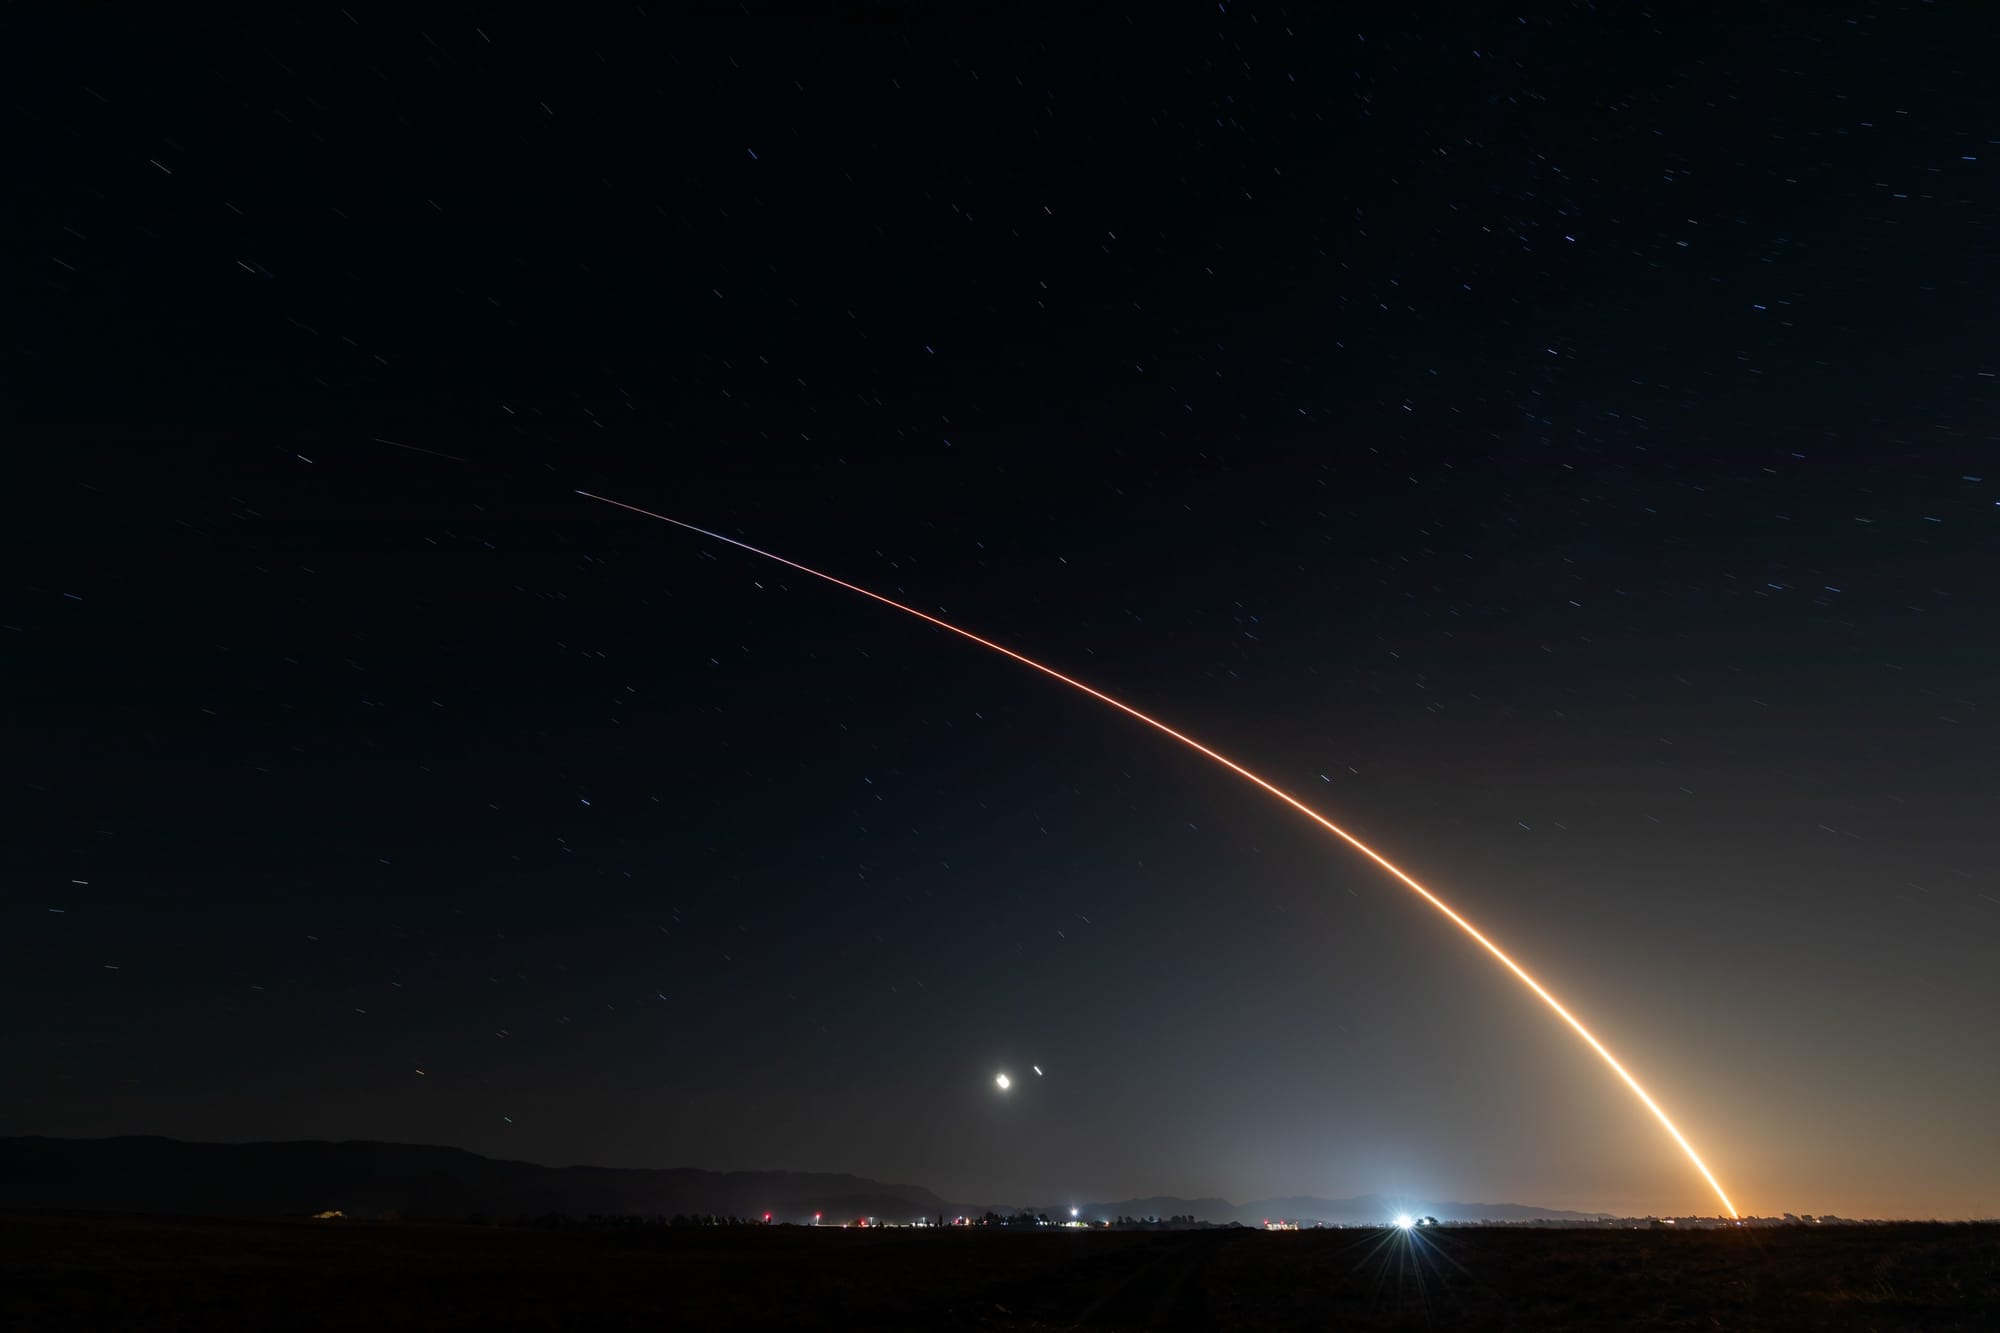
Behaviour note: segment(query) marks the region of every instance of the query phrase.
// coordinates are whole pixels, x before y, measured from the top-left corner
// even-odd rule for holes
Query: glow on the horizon
[[[1424,900],[1508,970],[1586,1043],[1652,1114],[1714,1192],[1731,1218],[1740,1216],[1714,1174],[1664,1110],[1591,1031],[1505,951],[1424,885],[1351,833],[1279,787],[1235,761],[1132,706],[1029,657],[906,604],[741,541],[643,508],[578,489],[576,494],[717,540],[832,584],[936,626],[1015,661],[1114,708],[1160,732],[1252,783],[1345,842]],[[997,1081],[1004,1091],[1008,1081],[1003,1073]]]

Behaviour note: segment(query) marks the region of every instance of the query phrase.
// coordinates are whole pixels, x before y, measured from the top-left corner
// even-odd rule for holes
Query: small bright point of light
[[[1069,1209],[1070,1217],[1075,1218],[1079,1216],[1079,1210],[1076,1206]]]
[[[1413,1218],[1407,1214],[1399,1214],[1395,1219],[1395,1225],[1401,1229],[1408,1230],[1414,1227],[1415,1223]]]
[[[996,1076],[995,1083],[997,1088],[1003,1092],[1009,1089],[1011,1085],[1011,1079],[1007,1074],[1003,1073]]]
[[[1038,1076],[1043,1076],[1043,1071],[1036,1065],[1032,1067],[1034,1073]]]

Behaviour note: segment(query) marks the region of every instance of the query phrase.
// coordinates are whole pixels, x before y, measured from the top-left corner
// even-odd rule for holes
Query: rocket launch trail
[[[1486,952],[1534,994],[1586,1044],[1650,1112],[1701,1175],[1731,1218],[1739,1215],[1718,1180],[1668,1114],[1600,1040],[1562,1003],[1502,948],[1423,884],[1351,833],[1278,786],[1235,761],[1132,706],[1029,657],[906,604],[741,541],[643,508],[581,490],[576,494],[728,544],[826,582],[926,622],[1019,663],[1126,714],[1248,781],[1347,844],[1418,896]]]

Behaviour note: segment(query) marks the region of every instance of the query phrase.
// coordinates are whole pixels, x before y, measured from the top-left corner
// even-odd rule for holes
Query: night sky
[[[718,530],[940,614],[1145,707],[1293,789],[1435,886],[1571,1003],[1675,1115],[1745,1211],[1940,1216],[2000,1214],[2000,914],[1993,703],[2000,673],[1997,17],[1969,5],[1463,7],[1211,5],[920,17],[875,8],[807,18],[652,4],[586,16],[368,6],[14,14],[6,223],[5,929],[0,929],[0,1133],[398,1139],[552,1163],[848,1170],[972,1201],[1369,1192],[1634,1212],[1715,1212],[1713,1196],[1639,1104],[1538,1002],[1405,889],[1266,796],[1118,714],[944,632],[713,541],[576,497],[581,487]]]

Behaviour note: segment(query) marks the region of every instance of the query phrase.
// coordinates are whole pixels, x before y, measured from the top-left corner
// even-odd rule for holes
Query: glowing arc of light
[[[1224,767],[1288,805],[1350,846],[1419,896],[1500,963],[1548,1007],[1609,1067],[1655,1118],[1698,1171],[1733,1219],[1740,1216],[1722,1186],[1685,1135],[1638,1081],[1573,1013],[1497,944],[1430,890],[1353,834],[1265,778],[1189,736],[1130,705],[1027,656],[911,606],[736,539],[643,508],[579,489],[576,494],[720,541],[893,608],[1009,658],[1116,709]]]

